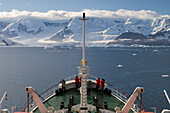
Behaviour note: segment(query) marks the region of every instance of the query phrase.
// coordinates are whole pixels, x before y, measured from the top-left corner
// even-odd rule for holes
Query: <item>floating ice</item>
[[[123,68],[123,65],[118,64],[120,65],[116,66],[119,68]]]
[[[158,50],[153,50],[153,52],[158,52]]]
[[[163,78],[169,77],[169,75],[162,75]]]

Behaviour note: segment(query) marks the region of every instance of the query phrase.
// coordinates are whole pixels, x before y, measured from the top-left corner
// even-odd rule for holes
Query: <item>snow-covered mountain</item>
[[[68,43],[70,42],[74,44],[78,44],[82,39],[82,21],[81,21],[76,17],[68,19],[56,20],[44,19],[34,18],[28,17],[30,18],[19,18],[15,19],[12,21],[4,21],[0,20],[0,34],[7,39],[20,44],[32,46],[42,46],[59,43]],[[156,39],[162,39],[169,40],[170,38],[170,18],[168,17],[161,17],[149,19],[131,18],[123,18],[125,17],[119,18],[115,18],[95,17],[91,17],[91,19],[87,21],[86,22],[86,40],[88,45],[93,45],[100,44],[105,45],[106,43],[109,44],[114,44],[116,43],[111,43],[112,41],[120,39],[116,37],[122,36],[120,37],[124,39],[128,38],[132,40],[137,40],[140,35],[144,35],[143,36],[153,40]],[[130,33],[131,35],[128,34]]]
[[[7,38],[2,35],[0,35],[0,46],[24,46],[22,44],[15,42]]]

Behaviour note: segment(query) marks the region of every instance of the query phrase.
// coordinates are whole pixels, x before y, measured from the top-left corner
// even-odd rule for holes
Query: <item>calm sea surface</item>
[[[162,48],[86,48],[86,54],[88,65],[91,66],[90,74],[105,79],[107,83],[112,84],[122,90],[126,93],[130,95],[138,85],[144,87],[143,102],[148,109],[151,107],[157,107],[158,112],[164,108],[170,108],[170,106],[167,101],[163,94],[163,90],[166,89],[170,96],[170,77],[164,78],[163,79],[162,75],[170,75],[170,48],[164,48],[166,47]],[[82,52],[80,48],[76,48],[75,50],[63,50],[53,51],[45,50],[42,48],[9,48],[1,47],[0,50],[0,98],[6,90],[8,94],[8,100],[3,102],[3,106],[5,107],[9,105],[12,106],[22,106],[26,101],[26,97],[25,86],[31,86],[40,93],[51,86],[59,82],[62,78],[66,78],[74,74],[78,74],[76,67],[80,65],[81,55]],[[119,64],[123,65],[123,68],[116,68]],[[137,55],[131,55],[135,53]]]

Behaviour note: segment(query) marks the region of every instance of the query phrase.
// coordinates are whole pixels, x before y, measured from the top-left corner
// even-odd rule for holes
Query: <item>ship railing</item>
[[[74,80],[77,75],[78,77],[78,74],[74,75],[73,75],[67,78],[66,81],[73,80]],[[88,73],[88,79],[95,80],[98,78],[92,75],[89,75]]]
[[[126,104],[130,96],[121,90],[116,87],[112,85],[107,83],[108,87],[108,88],[112,90],[112,96],[116,97],[116,98],[125,104]],[[139,112],[139,110],[143,111],[141,110],[146,110],[145,106],[144,106],[142,102],[141,105],[136,101],[135,102],[132,106],[132,110],[136,112]]]
[[[128,95],[119,89],[114,86],[107,83],[107,86],[110,90],[111,88],[112,94],[112,96],[116,97],[118,99],[125,104],[125,102],[126,104],[129,97],[129,95]],[[36,92],[37,94],[40,98],[42,102],[45,102],[46,101],[55,95],[55,91],[59,89],[58,85],[61,83],[57,83],[59,84],[56,84],[52,86],[46,90],[39,94]],[[35,102],[33,100],[31,96],[29,99],[29,102],[27,102],[21,107],[20,111],[22,111],[24,109],[26,111],[28,111],[28,103],[29,105],[29,112],[32,111],[37,108],[37,106]],[[132,107],[132,109],[136,112],[138,112],[139,108],[139,105],[136,101]],[[73,75],[65,79],[67,81],[74,80],[75,76],[78,76],[78,74],[74,75]],[[98,78],[92,75],[90,75],[89,74],[88,79],[95,80]],[[142,110],[144,110],[144,107],[141,107]],[[47,103],[47,104],[51,105],[48,103]],[[143,103],[142,105],[144,106]]]

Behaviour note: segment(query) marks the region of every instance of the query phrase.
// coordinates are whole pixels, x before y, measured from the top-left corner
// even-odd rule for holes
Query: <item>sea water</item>
[[[152,107],[156,107],[159,113],[163,108],[170,108],[165,96],[163,96],[163,92],[164,88],[170,96],[170,78],[161,75],[170,75],[170,48],[166,47],[151,47],[143,48],[117,47],[115,48],[86,48],[86,55],[87,63],[90,67],[90,74],[105,79],[107,83],[111,84],[117,87],[129,95],[131,95],[136,87],[144,87],[144,91],[142,101],[148,110]],[[26,96],[25,87],[32,86],[36,91],[40,93],[51,86],[57,84],[62,78],[66,78],[70,76],[78,73],[76,67],[80,65],[81,58],[82,52],[81,48],[77,48],[74,50],[44,50],[43,48],[29,47],[1,47],[0,50],[0,98],[6,90],[8,94],[8,100],[3,102],[3,107],[8,107],[17,106],[21,107],[26,101]],[[122,65],[122,67],[118,69],[118,65]]]

